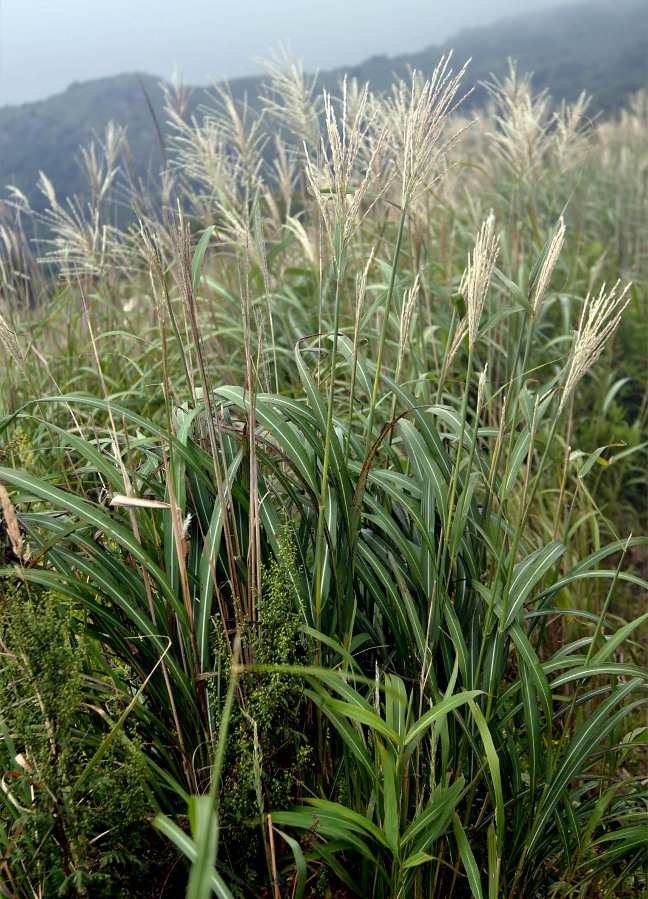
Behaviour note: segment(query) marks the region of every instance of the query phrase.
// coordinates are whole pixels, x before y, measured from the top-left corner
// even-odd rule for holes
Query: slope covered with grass
[[[208,110],[188,118],[181,97],[168,94],[168,161],[154,203],[128,180],[128,137],[114,127],[84,157],[88,198],[65,201],[55,183],[41,180],[47,206],[36,213],[19,197],[1,206],[0,411],[0,883],[7,896],[250,896],[523,899],[642,895],[645,872],[646,507],[646,98],[640,93],[614,122],[589,123],[586,97],[565,105],[537,95],[514,69],[490,87],[491,105],[476,124],[461,111],[466,74],[442,59],[429,77],[397,81],[385,96],[347,80],[337,96],[320,95],[289,58],[270,64],[263,116],[220,90]],[[48,229],[36,257],[23,231],[27,221]],[[138,213],[137,225],[120,225],[118,210],[125,197]]]
[[[474,89],[470,103],[475,109],[483,107],[488,97],[481,82],[506,76],[509,58],[516,59],[521,72],[534,72],[533,86],[538,91],[546,88],[555,96],[574,102],[584,89],[593,97],[588,113],[613,115],[626,104],[628,96],[646,85],[648,49],[648,25],[644,0],[587,0],[463,31],[445,44],[398,57],[375,57],[345,70],[320,72],[317,86],[335,92],[345,72],[362,82],[369,81],[374,92],[388,90],[394,76],[405,78],[413,67],[429,78],[439,57],[454,47],[457,59],[471,59],[464,85]],[[162,164],[159,137],[151,110],[163,135],[168,135],[163,92],[155,76],[127,74],[71,85],[66,92],[36,103],[3,107],[0,113],[0,186],[5,196],[7,185],[14,184],[26,193],[34,207],[43,209],[46,201],[35,187],[39,171],[44,170],[65,197],[83,191],[83,177],[79,164],[79,148],[102,134],[109,121],[128,129],[131,157],[126,164],[150,189]],[[251,77],[232,80],[230,86],[233,96],[240,101],[246,94],[256,107],[262,79]],[[187,91],[188,112],[193,113],[210,98],[203,87]],[[132,214],[128,207],[121,212],[124,217]]]

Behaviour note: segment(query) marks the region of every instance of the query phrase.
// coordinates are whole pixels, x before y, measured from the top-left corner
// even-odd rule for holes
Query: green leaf
[[[302,899],[307,879],[307,868],[305,859],[300,844],[294,839],[283,831],[273,826],[273,829],[286,843],[292,851],[297,871],[297,878],[293,895],[294,899]]]
[[[368,835],[385,848],[390,848],[386,837],[380,829],[365,815],[354,811],[340,804],[323,799],[309,799],[305,801],[315,809],[318,819],[322,821],[327,820],[355,832]]]
[[[499,886],[501,863],[501,859],[498,855],[495,829],[491,821],[489,825],[487,837],[488,855],[488,899],[499,899],[500,894],[499,890]]]
[[[457,293],[450,296],[451,303],[455,308],[460,318],[463,319],[466,315],[467,308],[464,296],[460,293]]]
[[[504,830],[505,824],[503,792],[498,751],[495,745],[487,723],[482,713],[471,698],[470,707],[482,739],[489,766],[495,799],[495,819],[497,834],[497,843],[499,848],[504,845]]]
[[[506,276],[497,268],[495,268],[494,273],[495,278],[501,282],[509,291],[518,304],[525,310],[530,313],[533,313],[533,307],[521,289],[511,280]]]
[[[367,725],[377,732],[382,734],[392,741],[395,745],[402,746],[402,741],[398,734],[391,728],[372,710],[359,705],[330,698],[325,701],[330,708],[356,722]]]
[[[164,592],[167,598],[182,621],[187,626],[186,608],[171,586],[165,574],[135,538],[132,532],[114,518],[105,513],[100,507],[51,485],[24,472],[0,467],[0,479],[5,481],[50,503],[57,509],[64,509],[74,514],[81,520],[91,525],[122,545],[154,578]]]
[[[410,744],[429,728],[435,721],[445,716],[451,711],[468,702],[473,706],[472,700],[477,696],[482,695],[483,691],[477,690],[473,690],[460,693],[444,699],[423,715],[414,723],[407,733],[404,741],[405,745]]]
[[[513,576],[508,597],[508,613],[500,625],[501,632],[507,630],[515,620],[521,608],[527,600],[534,586],[542,579],[545,574],[566,551],[566,547],[557,540],[553,540],[546,546],[536,550],[516,565],[513,570]]]
[[[401,839],[401,845],[406,846],[410,843],[414,844],[412,848],[414,852],[425,851],[431,844],[443,831],[444,821],[449,819],[461,800],[465,785],[465,780],[463,776],[459,776],[448,788],[436,787],[425,809],[418,814],[404,832]]]
[[[609,637],[604,637],[605,643],[603,647],[593,656],[588,664],[593,666],[601,664],[616,650],[618,646],[625,642],[632,632],[641,626],[648,618],[648,613],[644,613],[643,615],[622,627]]]
[[[211,899],[214,868],[216,859],[218,836],[218,825],[212,797],[207,795],[189,797],[189,813],[192,833],[196,850],[196,855],[192,862],[187,888],[186,899]]]
[[[192,863],[198,859],[198,851],[193,840],[172,821],[163,814],[158,814],[153,823],[155,827],[175,844]],[[235,899],[216,870],[212,869],[210,873],[210,887],[219,899]]]
[[[381,762],[382,772],[383,804],[383,815],[382,828],[387,842],[394,856],[399,856],[399,829],[400,817],[398,805],[396,786],[396,778],[393,761],[379,740],[376,740]]]
[[[453,828],[459,851],[463,864],[467,874],[470,887],[474,899],[483,899],[479,870],[475,858],[461,822],[456,812],[453,814]]]
[[[192,280],[194,293],[197,295],[200,277],[200,272],[205,253],[211,237],[217,228],[213,225],[207,228],[202,235],[194,253],[191,266],[192,276]]]
[[[573,779],[578,776],[584,764],[599,744],[624,716],[628,714],[639,702],[623,708],[615,714],[611,714],[614,707],[620,703],[642,682],[637,678],[619,685],[609,698],[600,704],[576,731],[569,742],[564,758],[541,802],[534,824],[528,852],[531,855],[541,839],[545,825],[556,809],[564,794],[564,790]]]

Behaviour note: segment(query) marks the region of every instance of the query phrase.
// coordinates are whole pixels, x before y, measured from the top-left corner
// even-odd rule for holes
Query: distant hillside
[[[547,87],[556,99],[574,100],[583,89],[594,95],[592,110],[611,114],[625,102],[629,93],[647,85],[648,23],[646,0],[591,0],[502,21],[489,26],[463,30],[443,46],[431,46],[420,52],[392,58],[374,57],[361,64],[320,74],[318,84],[334,90],[343,72],[369,82],[375,92],[388,89],[394,73],[406,77],[410,66],[428,75],[442,54],[454,47],[455,67],[472,56],[465,87],[476,86],[469,105],[478,106],[485,100],[480,81],[506,75],[508,56],[517,60],[519,73],[534,71],[534,85],[538,90]],[[35,187],[40,168],[50,177],[60,197],[80,192],[78,148],[102,133],[109,119],[126,126],[134,164],[141,177],[160,168],[160,150],[156,129],[140,82],[135,75],[123,75],[72,85],[64,92],[41,102],[3,107],[0,111],[0,195],[5,196],[4,187],[12,182],[22,189],[38,209],[43,201]],[[156,77],[148,75],[141,78],[161,127],[165,120],[162,93]],[[234,96],[241,97],[246,91],[252,99],[258,94],[260,78],[243,78],[230,82]],[[203,88],[193,91],[192,107],[205,101],[207,94]]]

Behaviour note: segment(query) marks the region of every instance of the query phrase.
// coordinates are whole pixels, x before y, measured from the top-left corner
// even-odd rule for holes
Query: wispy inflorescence
[[[364,171],[358,171],[357,161],[366,134],[371,124],[365,117],[368,89],[366,85],[356,103],[356,114],[351,124],[347,124],[347,85],[345,80],[343,85],[340,120],[339,126],[330,94],[324,92],[324,100],[329,149],[328,155],[322,141],[322,156],[328,160],[320,166],[316,165],[306,151],[306,168],[307,176],[319,208],[333,251],[346,248],[362,219],[361,206],[368,191],[378,176],[370,161]],[[386,128],[382,128],[374,147],[373,156],[377,154],[386,136]],[[372,206],[377,197],[372,197]]]
[[[476,417],[478,418],[484,404],[484,400],[486,381],[488,369],[488,363],[486,363],[479,377],[478,384],[478,389],[476,409]]]
[[[460,291],[464,297],[467,309],[467,321],[470,346],[474,346],[476,342],[485,299],[492,277],[499,250],[499,236],[495,236],[495,220],[492,213],[483,224],[476,241],[474,251],[468,258],[468,263],[461,282]]]
[[[120,150],[125,144],[125,130],[109,122],[98,151],[94,142],[82,150],[83,165],[90,190],[90,201],[86,204],[77,197],[66,199],[65,203],[59,203],[54,186],[44,172],[40,172],[39,187],[48,202],[48,208],[39,216],[53,234],[44,242],[52,247],[43,257],[43,261],[57,264],[65,277],[75,277],[79,275],[103,276],[108,269],[131,262],[125,233],[108,220],[113,210],[106,208],[111,189],[120,170],[117,163]]]
[[[309,79],[304,73],[301,61],[295,62],[290,52],[283,50],[278,54],[274,54],[271,60],[264,63],[264,69],[270,80],[270,90],[262,99],[263,104],[273,118],[294,137],[301,143],[305,143],[312,148],[317,148],[320,138],[319,117],[321,110],[321,98],[314,94],[316,78]]]
[[[461,129],[440,143],[449,118],[461,101],[455,100],[460,83],[469,62],[454,76],[449,68],[450,56],[441,58],[430,80],[423,83],[414,71],[410,87],[402,80],[394,87],[392,97],[385,103],[385,113],[395,146],[395,158],[402,180],[401,205],[405,210],[415,201],[420,192],[440,177],[439,165],[447,153],[456,142],[464,129]]]
[[[554,113],[553,118],[555,129],[553,133],[553,140],[557,163],[559,170],[566,171],[581,163],[590,145],[590,129],[592,124],[586,113],[592,98],[583,90],[574,104],[568,104],[563,100],[558,112]]]
[[[607,341],[618,325],[624,310],[630,301],[629,290],[631,285],[627,284],[619,294],[618,290],[621,282],[617,282],[606,294],[604,284],[595,300],[588,294],[583,307],[579,327],[575,337],[571,362],[559,408],[559,414],[565,408],[577,385],[590,368],[600,356]]]
[[[398,356],[396,376],[396,380],[399,380],[408,340],[413,314],[417,305],[420,286],[420,272],[417,272],[412,288],[406,289],[403,300],[403,306],[399,326],[399,333]]]
[[[564,242],[565,232],[565,225],[563,216],[561,216],[557,225],[553,239],[550,245],[538,277],[535,289],[535,296],[533,312],[536,317],[542,304],[552,274],[559,257]]]
[[[22,352],[17,336],[15,332],[0,313],[0,344],[4,349],[15,361],[24,374],[25,371],[25,358]]]
[[[518,79],[515,64],[509,61],[509,75],[502,83],[497,80],[485,85],[495,102],[496,110],[495,123],[497,128],[491,135],[500,156],[504,162],[516,176],[523,180],[534,176],[538,171],[546,151],[551,144],[551,136],[548,132],[550,101],[547,90],[534,97],[531,91],[531,75]]]

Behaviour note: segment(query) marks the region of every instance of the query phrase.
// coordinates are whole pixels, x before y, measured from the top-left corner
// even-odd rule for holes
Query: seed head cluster
[[[499,235],[495,237],[495,216],[491,213],[480,229],[473,252],[468,258],[468,263],[461,282],[460,291],[463,295],[466,303],[467,313],[467,318],[470,346],[473,347],[476,342],[485,299],[492,277],[499,250]]]
[[[536,317],[542,304],[552,274],[559,257],[564,242],[565,232],[565,224],[563,216],[561,216],[556,229],[539,274],[535,288],[535,296],[533,312]]]
[[[587,372],[600,356],[606,343],[619,324],[622,314],[630,301],[629,291],[631,285],[627,284],[619,293],[620,281],[606,292],[604,283],[597,297],[593,299],[591,294],[588,294],[583,307],[578,331],[575,336],[572,357],[559,408],[559,413],[565,408],[577,385]]]
[[[328,149],[322,140],[321,151],[322,161],[319,165],[311,159],[306,147],[306,173],[321,214],[329,240],[334,252],[347,247],[362,219],[361,209],[364,198],[378,175],[373,165],[373,161],[387,135],[387,129],[383,126],[375,143],[372,156],[364,171],[358,172],[358,161],[367,133],[374,123],[365,116],[369,85],[365,86],[355,104],[355,116],[350,124],[347,119],[347,80],[343,83],[341,108],[339,122],[330,94],[324,91],[324,101]]]
[[[455,75],[449,67],[451,55],[442,58],[435,69],[430,80],[423,82],[414,71],[410,87],[402,80],[394,87],[392,96],[385,105],[385,116],[393,133],[393,143],[396,150],[395,158],[402,180],[401,204],[403,209],[408,209],[415,201],[420,193],[441,176],[440,164],[449,151],[456,143],[465,128],[460,129],[442,140],[449,118],[464,98],[456,100],[461,80],[470,61]]]

